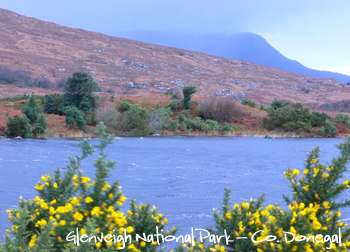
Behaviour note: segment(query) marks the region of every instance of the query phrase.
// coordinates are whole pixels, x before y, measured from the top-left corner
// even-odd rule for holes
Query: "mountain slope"
[[[64,76],[71,76],[73,72],[83,70],[91,72],[101,88],[102,92],[114,92],[118,95],[137,95],[146,96],[163,94],[168,88],[180,92],[184,86],[195,85],[199,91],[197,95],[203,96],[210,95],[224,95],[237,100],[244,98],[253,99],[262,104],[268,104],[274,99],[285,99],[295,102],[304,102],[314,109],[324,104],[347,100],[350,93],[350,87],[332,79],[323,79],[310,77],[240,60],[234,60],[186,50],[155,45],[62,26],[56,24],[22,16],[10,11],[0,9],[0,66],[4,66],[29,71],[33,77],[46,76],[52,80],[57,80]],[[8,90],[9,85],[0,85],[0,95],[5,96],[4,89]],[[18,94],[28,93],[28,89],[17,89]]]
[[[295,73],[321,78],[331,78],[346,83],[350,81],[350,76],[333,72],[310,69],[295,60],[291,60],[284,56],[274,48],[263,38],[256,34],[247,32],[230,35],[221,34],[205,35],[175,34],[160,32],[139,31],[135,32],[125,33],[125,37],[145,42],[185,49],[223,57],[241,60],[264,65]]]

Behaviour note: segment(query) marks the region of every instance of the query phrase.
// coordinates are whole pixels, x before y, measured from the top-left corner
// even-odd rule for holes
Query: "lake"
[[[225,187],[229,187],[232,191],[232,203],[238,203],[265,194],[267,200],[266,204],[279,204],[285,208],[285,204],[282,197],[283,193],[290,196],[291,192],[287,179],[282,175],[286,168],[292,168],[303,169],[305,155],[314,147],[321,146],[321,162],[331,161],[332,155],[338,155],[339,151],[334,145],[344,141],[340,139],[288,139],[284,138],[267,140],[262,138],[218,137],[173,137],[118,138],[106,151],[111,159],[118,163],[111,173],[110,181],[119,180],[123,192],[128,199],[124,205],[124,209],[128,208],[128,203],[131,198],[135,198],[136,202],[149,203],[158,207],[161,213],[169,219],[168,228],[175,226],[179,228],[178,234],[188,234],[192,228],[206,228],[213,225],[212,208],[220,209]],[[81,152],[77,143],[82,140],[66,139],[54,139],[40,140],[28,139],[20,140],[0,139],[0,237],[2,238],[9,224],[5,210],[18,205],[18,199],[20,195],[27,199],[33,199],[37,194],[34,187],[42,175],[53,172],[55,168],[59,167],[65,169],[68,163],[68,156],[76,156]],[[82,169],[85,176],[93,177],[94,171],[93,160],[97,158],[98,152],[82,162]],[[350,218],[350,209],[342,210],[342,216],[345,220]],[[90,141],[94,145],[98,144],[99,139],[94,139]],[[350,179],[350,174],[346,173],[345,179]],[[350,194],[343,197],[348,199]]]

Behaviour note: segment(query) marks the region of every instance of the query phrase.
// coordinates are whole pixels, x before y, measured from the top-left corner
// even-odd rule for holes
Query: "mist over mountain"
[[[222,34],[204,35],[176,34],[163,32],[143,31],[135,31],[123,34],[122,34],[125,38],[166,46],[200,52],[212,55],[234,59],[243,60],[295,73],[321,78],[331,78],[345,83],[350,81],[350,76],[343,74],[326,71],[311,69],[306,67],[297,61],[289,59],[283,55],[269,44],[264,38],[256,34],[247,32],[230,35]]]

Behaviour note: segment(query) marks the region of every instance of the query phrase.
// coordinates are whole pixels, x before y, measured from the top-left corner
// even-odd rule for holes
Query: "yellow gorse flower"
[[[77,221],[82,221],[84,217],[83,214],[82,214],[78,212],[76,212],[73,216],[73,218]]]
[[[292,175],[297,176],[299,174],[299,170],[295,169],[294,169],[292,173]]]
[[[93,199],[90,197],[86,197],[85,202],[88,204],[93,202]]]

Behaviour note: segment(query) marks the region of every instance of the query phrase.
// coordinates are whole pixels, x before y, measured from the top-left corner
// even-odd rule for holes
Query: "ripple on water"
[[[290,188],[283,174],[286,168],[303,168],[305,154],[318,144],[321,148],[321,161],[330,161],[333,155],[338,155],[338,150],[333,146],[343,140],[337,139],[276,139],[269,141],[260,138],[178,137],[146,137],[142,138],[117,138],[114,144],[108,147],[106,151],[110,158],[118,163],[111,171],[110,181],[119,180],[123,192],[128,199],[122,210],[128,209],[131,198],[135,198],[137,203],[141,202],[156,205],[163,214],[169,218],[169,226],[179,227],[179,234],[187,234],[192,227],[199,228],[206,228],[213,225],[212,208],[220,209],[225,187],[231,188],[232,193],[232,202],[249,201],[251,197],[255,198],[265,193],[267,200],[266,204],[273,204],[277,203],[285,207],[282,194],[290,194]],[[2,236],[8,226],[6,209],[17,206],[20,194],[27,199],[35,197],[36,192],[33,188],[43,174],[50,173],[57,167],[65,168],[68,164],[68,156],[74,157],[80,154],[80,147],[76,144],[82,140],[50,139],[46,140],[1,141],[0,164],[0,236]],[[92,161],[97,158],[98,152],[81,163],[85,176],[93,176],[94,172]],[[350,222],[350,211],[346,209],[341,217]],[[97,145],[99,140],[93,139],[92,144]],[[345,179],[350,179],[349,173],[345,175]],[[342,198],[349,198],[348,194]]]

